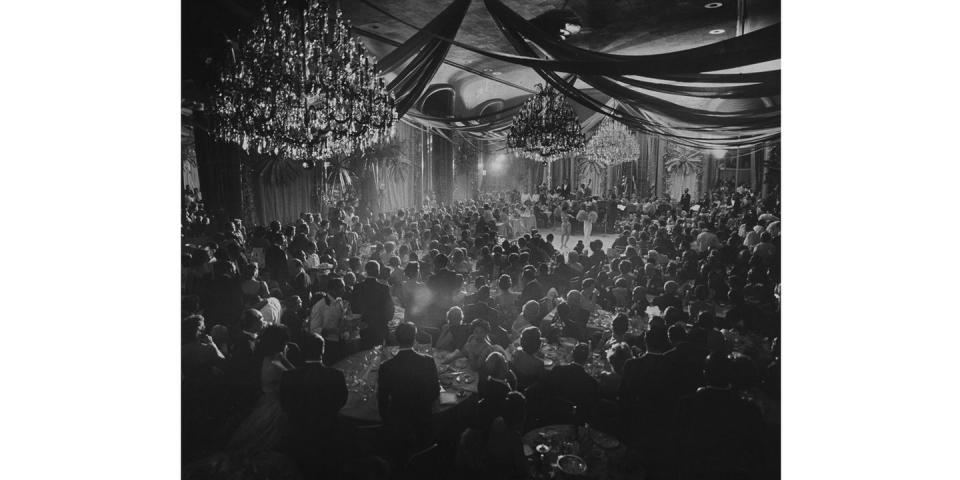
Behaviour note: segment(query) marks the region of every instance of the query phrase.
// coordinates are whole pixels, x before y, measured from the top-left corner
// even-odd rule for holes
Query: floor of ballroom
[[[566,248],[561,248],[560,241],[560,229],[558,225],[557,227],[537,229],[541,236],[546,237],[546,235],[552,233],[554,236],[553,246],[564,254],[572,250],[576,246],[578,241],[583,241],[585,247],[588,251],[590,241],[600,239],[603,243],[603,250],[606,251],[620,234],[608,233],[598,233],[596,226],[590,238],[586,240],[582,232],[576,232],[571,235]]]

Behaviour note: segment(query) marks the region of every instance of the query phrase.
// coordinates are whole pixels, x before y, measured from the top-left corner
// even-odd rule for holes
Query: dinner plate
[[[587,470],[587,466],[583,459],[574,455],[563,455],[558,458],[557,463],[559,470],[564,473],[572,475],[583,475]]]
[[[546,358],[543,360],[545,368],[546,367],[549,367],[553,366],[555,362],[551,359],[550,358]]]

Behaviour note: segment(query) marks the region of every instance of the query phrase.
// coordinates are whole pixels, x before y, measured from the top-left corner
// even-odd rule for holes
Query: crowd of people
[[[527,478],[520,435],[534,427],[555,423],[592,424],[628,444],[650,478],[765,478],[779,471],[778,442],[779,365],[780,217],[777,195],[761,199],[744,187],[721,186],[696,202],[637,197],[619,191],[602,200],[581,186],[575,193],[563,187],[523,199],[511,194],[372,215],[342,201],[325,213],[305,213],[289,226],[276,221],[249,229],[236,219],[219,223],[218,228],[196,228],[196,221],[185,224],[182,275],[183,461],[198,461],[220,451],[231,458],[280,451],[305,478],[395,478],[415,471],[416,460],[432,454],[454,478]],[[385,345],[399,346],[399,353],[379,366],[377,397],[382,423],[375,438],[365,435],[369,426],[351,424],[337,414],[347,401],[346,379],[333,365],[351,354]],[[434,358],[414,351],[414,343],[428,343],[454,362],[464,357],[479,376],[478,393],[441,427],[432,415],[440,390]],[[562,339],[574,339],[570,364],[547,367],[541,349]],[[532,214],[539,228],[520,232],[501,227],[512,216]],[[614,316],[609,330],[590,328],[590,318],[600,310]],[[583,367],[596,357],[607,367],[598,377]],[[592,236],[594,223],[616,238],[608,243]],[[196,218],[196,206],[184,213]]]

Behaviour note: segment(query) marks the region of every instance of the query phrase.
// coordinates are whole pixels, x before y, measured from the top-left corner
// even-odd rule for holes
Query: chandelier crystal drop
[[[635,160],[640,154],[640,148],[637,140],[633,133],[623,124],[608,117],[603,119],[594,134],[588,142],[586,147],[587,153],[602,165],[610,165]]]
[[[372,146],[393,135],[397,116],[394,99],[362,43],[350,33],[350,25],[339,10],[320,0],[307,0],[304,9],[291,8],[286,0],[267,0],[249,37],[241,41],[221,74],[215,101],[217,132],[222,139],[239,144],[246,150],[298,161],[324,159],[336,155],[348,155]]]
[[[507,138],[507,146],[514,154],[548,163],[571,153],[581,152],[585,146],[586,140],[576,114],[561,93],[550,87],[538,86],[538,93],[526,101],[514,117]]]

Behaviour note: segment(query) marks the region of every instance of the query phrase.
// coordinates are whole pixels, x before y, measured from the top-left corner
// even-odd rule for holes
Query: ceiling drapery
[[[679,143],[697,147],[727,148],[764,141],[779,135],[779,106],[768,99],[756,98],[756,102],[741,102],[752,107],[741,111],[723,113],[695,108],[637,89],[618,84],[615,80],[620,78],[592,74],[580,75],[583,81],[620,102],[620,110],[609,107],[583,93],[571,83],[563,81],[554,71],[541,68],[533,68],[540,76],[578,102],[641,131],[668,137]],[[608,62],[627,62],[626,58],[641,59],[657,58],[657,62],[664,62],[666,58],[673,58],[676,70],[670,73],[700,74],[704,65],[732,67],[734,60],[779,57],[779,24],[744,36],[698,48],[666,54],[642,56],[612,56],[588,51],[558,42],[496,0],[485,0],[488,9],[500,30],[520,54],[536,57],[536,52],[526,41],[534,42],[550,55],[571,58],[576,55],[594,62],[606,57]],[[701,55],[725,53],[730,60],[705,64]],[[779,93],[779,75],[768,75],[768,91]],[[763,48],[758,39],[770,42],[765,55],[757,54]],[[685,73],[680,68],[690,69]]]
[[[393,73],[409,60],[407,64],[387,86],[397,100],[397,113],[401,117],[410,109],[424,92],[448,53],[450,44],[441,40],[438,36],[455,36],[461,25],[471,0],[456,0],[420,30],[376,64],[382,73]]]
[[[780,70],[743,73],[726,73],[717,71],[748,67],[757,63],[780,59],[780,28],[778,24],[723,41],[691,49],[655,55],[616,55],[582,49],[557,40],[511,10],[498,0],[484,0],[485,6],[502,33],[519,55],[488,51],[454,40],[469,5],[470,0],[456,0],[422,29],[404,22],[380,7],[364,0],[365,4],[417,29],[417,33],[386,56],[378,65],[383,72],[393,72],[406,65],[388,87],[398,99],[406,120],[427,128],[456,130],[471,135],[501,137],[509,125],[508,109],[477,117],[445,118],[426,115],[413,108],[413,103],[424,91],[452,45],[499,60],[530,67],[552,86],[571,99],[594,111],[621,122],[638,131],[666,137],[677,143],[698,148],[728,149],[774,139],[780,133]],[[600,101],[575,86],[579,79],[616,102]],[[708,103],[713,99],[731,100],[729,111],[718,111]],[[568,72],[574,75],[564,79],[556,72]]]

